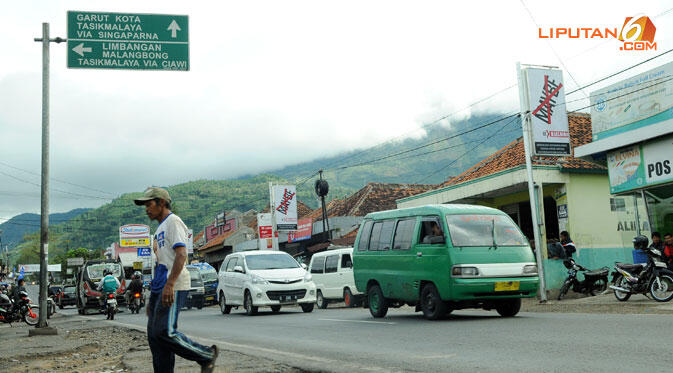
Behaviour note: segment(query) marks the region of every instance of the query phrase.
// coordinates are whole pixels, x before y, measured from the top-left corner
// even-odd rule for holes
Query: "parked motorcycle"
[[[28,298],[28,294],[24,291],[19,291],[19,299],[12,301],[8,295],[0,292],[0,322],[9,323],[24,321],[27,324],[33,326],[37,324],[39,319],[37,311],[38,307],[35,305],[31,304],[31,300]]]
[[[117,301],[114,293],[106,293],[102,296],[104,296],[103,307],[103,312],[107,315],[107,320],[114,320],[114,317],[117,311]]]
[[[134,313],[138,314],[140,310],[145,304],[143,295],[140,293],[132,293],[132,298],[128,306],[128,307],[132,314]]]
[[[563,262],[568,271],[568,276],[562,286],[557,299],[560,300],[564,297],[571,288],[575,292],[595,296],[607,290],[609,267],[602,267],[601,269],[590,271],[586,268],[576,263],[572,258],[568,258]],[[580,281],[576,278],[579,272],[583,272],[584,280]]]
[[[615,263],[615,270],[612,274],[612,285],[609,287],[614,290],[615,297],[620,301],[627,301],[632,294],[645,294],[649,293],[653,299],[659,302],[666,302],[673,299],[673,272],[668,270],[660,250],[648,247],[649,240],[644,236],[638,236],[633,239],[634,248],[642,250],[646,253],[648,258],[646,264]]]

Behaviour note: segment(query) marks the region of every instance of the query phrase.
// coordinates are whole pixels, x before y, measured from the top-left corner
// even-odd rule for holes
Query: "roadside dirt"
[[[7,325],[0,326],[0,371],[9,373],[42,372],[112,373],[117,372],[152,372],[152,358],[144,332],[117,326],[111,326],[103,321],[83,320],[77,317],[59,316],[50,319],[50,325],[57,328],[59,334],[54,336],[40,336],[28,337],[29,326],[17,324],[11,327]],[[303,370],[265,359],[230,351],[220,350],[215,372],[304,372]],[[200,367],[195,363],[176,356],[176,372],[200,372]]]

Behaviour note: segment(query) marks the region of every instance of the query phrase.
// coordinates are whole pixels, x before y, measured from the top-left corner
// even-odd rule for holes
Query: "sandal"
[[[213,358],[206,364],[201,366],[201,373],[210,373],[214,371],[215,365],[216,360],[218,356],[218,349],[216,345],[212,345],[211,347],[213,350]]]

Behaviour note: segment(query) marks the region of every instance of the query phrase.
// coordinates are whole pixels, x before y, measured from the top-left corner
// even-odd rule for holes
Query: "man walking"
[[[150,187],[144,193],[143,197],[133,200],[136,205],[144,205],[147,216],[152,220],[157,220],[159,224],[154,236],[156,247],[157,260],[151,286],[150,302],[147,308],[148,322],[147,330],[149,345],[152,353],[154,372],[174,372],[175,354],[189,360],[196,361],[201,367],[201,372],[213,372],[218,352],[216,345],[209,347],[194,342],[178,331],[178,316],[190,289],[190,276],[185,266],[187,258],[186,244],[187,240],[187,228],[181,219],[171,212],[171,199],[167,190],[156,187]]]

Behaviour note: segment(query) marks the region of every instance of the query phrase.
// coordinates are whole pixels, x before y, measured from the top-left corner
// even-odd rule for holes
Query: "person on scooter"
[[[118,279],[112,275],[112,271],[109,269],[105,269],[103,278],[100,282],[98,286],[98,290],[102,290],[103,294],[106,295],[110,293],[115,293],[121,285]],[[104,301],[102,297],[100,300],[101,309],[104,305]]]
[[[560,242],[564,249],[567,258],[572,258],[573,255],[576,251],[576,247],[574,243],[570,237],[568,232],[563,230],[560,234]]]
[[[141,279],[141,274],[139,271],[135,271],[132,277],[132,280],[127,288],[127,290],[125,293],[125,298],[127,306],[131,303],[133,299],[133,295],[136,293],[140,293],[141,297],[141,302],[143,298],[143,283]]]
[[[17,284],[12,287],[11,292],[11,296],[10,298],[15,302],[19,297],[19,293],[22,291],[26,292],[24,277],[23,279],[22,277],[17,280]]]

